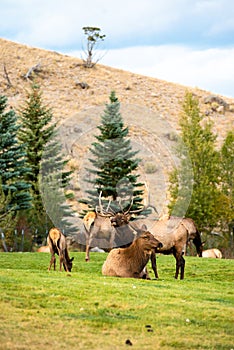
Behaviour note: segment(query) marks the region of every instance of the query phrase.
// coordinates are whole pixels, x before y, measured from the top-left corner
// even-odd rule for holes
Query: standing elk
[[[141,234],[138,238],[136,238],[130,246],[126,248],[116,248],[111,250],[106,259],[102,267],[102,274],[108,276],[109,276],[150,279],[145,269],[150,257],[152,250],[158,247],[162,247],[162,243],[157,240],[150,232],[146,231]]]
[[[183,257],[185,248],[187,243],[192,240],[196,248],[197,252],[200,257],[202,256],[202,249],[203,245],[200,234],[191,218],[169,217],[169,218],[157,221],[157,223],[150,229],[155,238],[162,242],[163,246],[162,248],[158,248],[151,254],[151,258],[152,268],[154,272],[156,278],[158,278],[157,268],[156,263],[156,259],[155,252],[166,254],[173,254],[176,260],[176,267],[175,278],[177,279],[180,272],[180,279],[184,279],[185,260]]]
[[[85,259],[87,262],[90,261],[90,250],[92,246],[95,246],[94,241],[98,239],[102,241],[102,247],[108,247],[109,249],[113,248],[115,235],[115,229],[111,223],[111,217],[114,214],[110,213],[98,212],[96,208],[96,212],[89,212],[84,216],[83,221],[84,226],[85,230],[84,232],[86,237],[86,255]]]
[[[202,251],[202,257],[205,258],[220,258],[220,259],[222,258],[222,254],[220,250],[216,248],[212,248],[214,249],[209,249]]]
[[[62,264],[66,272],[71,272],[72,266],[72,262],[74,258],[70,258],[68,252],[66,241],[66,238],[61,231],[57,228],[52,228],[49,232],[47,239],[47,243],[49,247],[51,255],[50,265],[49,266],[48,270],[50,270],[53,263],[54,267],[54,271],[56,267],[56,259],[55,255],[56,253],[59,257],[60,261],[60,271],[62,271]]]

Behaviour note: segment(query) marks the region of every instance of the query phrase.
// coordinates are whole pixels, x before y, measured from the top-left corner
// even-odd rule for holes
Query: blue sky
[[[121,0],[115,1],[104,0],[0,0],[0,37],[33,46],[81,57],[84,40],[82,26],[96,26],[101,28],[103,34],[106,34],[106,39],[103,44],[103,57],[99,62],[110,66],[193,87],[197,87],[226,96],[234,97],[234,1],[226,0]]]

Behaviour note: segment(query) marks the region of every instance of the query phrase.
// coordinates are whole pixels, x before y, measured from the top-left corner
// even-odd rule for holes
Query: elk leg
[[[184,279],[184,274],[185,264],[185,260],[181,254],[181,267],[180,278],[181,280]]]
[[[173,250],[173,254],[176,260],[176,266],[175,279],[179,278],[178,277],[181,265],[181,254],[179,253],[174,249]]]
[[[150,280],[151,279],[148,273],[148,272],[146,265],[140,274],[140,276],[139,277],[143,279]]]
[[[62,266],[63,266],[65,271],[68,272],[69,272],[67,264],[67,261],[65,257],[65,252],[64,250],[61,254],[60,259],[60,271],[62,271]]]
[[[54,254],[52,254],[51,257],[50,264],[48,268],[49,272],[53,263],[54,266],[54,271],[56,267],[56,258]]]
[[[175,279],[177,279],[179,274],[180,271],[180,279],[183,279],[184,277],[184,273],[185,261],[182,255],[183,255],[183,252],[179,253],[174,250],[173,253],[174,256],[176,260],[176,268]]]
[[[60,271],[62,271],[63,257],[63,255],[61,254],[59,255],[60,261]]]
[[[90,261],[89,250],[90,252],[90,246],[88,241],[86,244],[86,257],[85,258],[86,262]]]
[[[152,251],[151,254],[151,265],[155,275],[155,278],[158,279],[158,275],[156,261],[156,255],[155,251]]]

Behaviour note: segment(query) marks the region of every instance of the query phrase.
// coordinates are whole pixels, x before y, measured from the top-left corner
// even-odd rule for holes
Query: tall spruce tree
[[[212,125],[209,121],[205,121],[199,109],[198,101],[191,93],[187,92],[185,96],[183,107],[183,112],[180,119],[181,135],[182,142],[178,148],[178,155],[181,160],[181,164],[178,168],[173,170],[170,176],[170,187],[171,201],[169,205],[170,213],[181,216],[181,208],[184,208],[185,201],[184,193],[189,185],[192,187],[192,193],[187,212],[182,214],[194,219],[200,230],[206,232],[210,232],[219,222],[219,211],[216,207],[222,205],[222,198],[219,187],[220,177],[220,160],[219,153],[215,148],[216,137],[212,131]],[[191,160],[191,169],[188,169],[188,163],[183,151],[186,147]],[[189,176],[184,176],[190,172]],[[187,182],[190,178],[190,183]]]
[[[132,150],[130,139],[127,137],[129,132],[127,127],[125,127],[120,112],[120,104],[116,96],[114,91],[112,91],[109,98],[111,103],[107,104],[101,119],[101,124],[97,127],[100,131],[100,134],[96,136],[97,142],[92,143],[90,150],[94,157],[89,159],[93,167],[87,170],[94,176],[89,181],[91,184],[91,189],[87,190],[88,200],[82,200],[82,202],[88,204],[89,208],[95,208],[98,204],[98,198],[101,192],[102,197],[112,199],[113,210],[117,211],[124,210],[131,205],[131,209],[134,210],[141,208],[142,196],[143,191],[139,188],[143,184],[136,182],[139,176],[135,172],[141,159],[135,158],[138,152]],[[121,209],[117,204],[121,202]]]
[[[30,185],[28,180],[24,181],[30,173],[30,169],[26,164],[25,152],[22,144],[19,143],[18,137],[18,133],[21,126],[18,122],[17,117],[13,109],[6,111],[7,105],[7,98],[4,96],[0,96],[0,175],[2,188],[6,197],[10,192],[11,199],[8,205],[11,209],[17,212],[31,207]],[[8,211],[9,207],[5,210]]]
[[[19,138],[21,142],[25,145],[26,156],[27,162],[31,169],[31,171],[26,177],[27,181],[31,184],[33,194],[34,202],[40,199],[40,194],[38,184],[40,169],[40,164],[46,143],[50,140],[57,125],[51,122],[53,117],[51,109],[44,105],[42,98],[42,93],[38,85],[32,83],[31,89],[28,93],[25,102],[23,106],[20,110],[20,117],[22,126],[19,132]]]
[[[56,127],[56,123],[53,122],[53,115],[51,109],[46,106],[43,102],[42,93],[39,86],[35,84],[31,84],[31,89],[28,93],[26,100],[20,111],[21,124],[22,124],[19,135],[20,141],[25,145],[26,156],[27,162],[31,169],[30,173],[26,175],[26,180],[32,185],[33,207],[30,217],[31,224],[38,233],[36,242],[41,243],[48,230],[53,224],[45,209],[41,195],[40,188],[40,173],[42,160],[44,163],[44,168],[43,176],[46,177],[45,169],[46,169],[48,177],[51,172],[51,165],[55,165],[59,168],[61,172],[59,175],[62,179],[63,187],[69,182],[69,177],[70,173],[65,171],[61,165],[62,163],[65,167],[66,161],[61,159],[61,147],[55,143]]]

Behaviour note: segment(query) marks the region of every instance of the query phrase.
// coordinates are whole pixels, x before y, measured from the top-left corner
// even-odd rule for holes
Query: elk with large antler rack
[[[148,204],[136,210],[131,210],[133,203],[133,198],[128,208],[125,212],[121,204],[121,200],[117,203],[121,211],[116,211],[111,208],[111,198],[109,201],[106,210],[103,206],[102,201],[102,191],[100,191],[99,198],[99,204],[94,210],[89,212],[84,216],[83,221],[84,226],[85,230],[84,232],[86,237],[86,255],[85,260],[88,261],[90,260],[90,248],[98,245],[99,247],[106,248],[109,250],[116,246],[124,247],[132,243],[132,242],[136,237],[136,235],[142,232],[143,228],[134,228],[130,223],[131,218],[134,214],[142,212],[147,208],[152,206]]]

